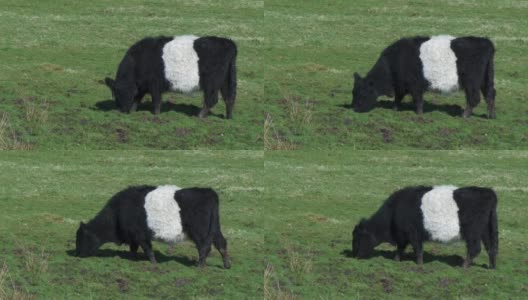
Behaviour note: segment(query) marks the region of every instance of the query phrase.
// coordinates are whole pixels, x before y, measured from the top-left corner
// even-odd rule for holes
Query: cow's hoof
[[[202,110],[202,112],[201,110],[198,116],[200,119],[204,119],[208,117],[208,111],[206,111]]]
[[[231,263],[229,262],[224,262],[224,268],[226,269],[230,269],[231,267]]]

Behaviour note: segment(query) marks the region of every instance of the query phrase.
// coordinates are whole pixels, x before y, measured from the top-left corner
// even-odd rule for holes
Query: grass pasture
[[[217,298],[234,299],[262,297],[262,246],[263,242],[262,215],[259,204],[263,188],[258,179],[263,166],[263,151],[228,151],[144,152],[140,151],[124,152],[75,151],[77,152],[2,153],[0,157],[0,221],[0,299],[188,299],[192,298],[207,299]],[[146,258],[134,261],[127,256],[128,247],[109,244],[101,248],[99,257],[81,259],[72,256],[70,251],[75,249],[75,233],[81,220],[86,221],[95,216],[111,196],[128,185],[139,184],[163,184],[172,183],[183,187],[196,186],[211,186],[219,193],[222,231],[226,237],[232,261],[232,269],[224,270],[219,252],[213,250],[204,269],[196,268],[197,253],[191,241],[171,247],[154,241],[154,249],[159,264],[153,266]]]
[[[191,1],[187,0],[127,1],[96,0],[92,1],[24,1],[0,0],[0,7],[0,124],[0,149],[139,149],[143,148],[170,149],[262,149],[263,97],[263,58],[260,51],[263,41],[260,30],[263,19],[263,1]],[[111,98],[111,91],[101,82],[107,76],[114,78],[117,67],[129,46],[145,36],[176,35],[183,34],[228,36],[237,42],[239,50],[238,60],[238,93],[232,122],[224,119],[225,106],[222,100],[211,110],[213,114],[205,121],[196,117],[202,105],[202,95],[198,91],[193,97],[167,93],[163,97],[162,113],[158,116],[151,115],[152,104],[148,95],[137,113],[126,115],[118,112]]]
[[[487,0],[483,1],[457,0],[426,1],[422,0],[314,1],[289,1],[271,0],[266,2],[264,16],[265,60],[265,99],[269,120],[267,149],[325,149],[343,147],[358,149],[525,149],[528,144],[528,57],[525,53],[528,41],[527,1]],[[423,116],[416,115],[409,95],[404,100],[403,112],[392,111],[393,100],[381,96],[380,107],[366,114],[354,113],[349,107],[352,99],[353,73],[357,70],[363,77],[370,70],[384,48],[403,36],[428,35],[449,34],[456,36],[476,35],[489,37],[496,46],[495,68],[497,120],[485,119],[486,107],[483,99],[468,121],[460,117],[465,104],[464,92],[458,92],[448,97],[430,93],[424,95],[425,103]]]
[[[527,152],[503,151],[372,151],[339,152],[273,152],[265,156],[265,185],[273,188],[265,194],[263,201],[267,217],[265,236],[266,269],[264,281],[266,299],[519,299],[525,298],[528,290],[527,272],[528,262],[528,227],[525,220],[528,213],[526,198],[528,174],[525,166],[528,157]],[[450,245],[426,243],[423,268],[414,264],[411,247],[407,248],[405,259],[401,262],[393,262],[394,246],[380,245],[376,257],[365,260],[357,260],[350,257],[352,228],[363,217],[370,217],[393,191],[408,185],[430,184],[476,185],[492,187],[498,193],[499,243],[497,270],[487,270],[488,257],[484,250],[467,271],[461,267],[465,249],[463,242]]]

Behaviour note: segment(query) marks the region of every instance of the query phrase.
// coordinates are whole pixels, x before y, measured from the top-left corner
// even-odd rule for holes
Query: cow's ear
[[[115,85],[115,81],[112,79],[108,77],[106,77],[105,79],[105,83],[113,92]]]
[[[360,81],[361,80],[361,76],[356,72],[354,74],[354,80],[356,81]]]

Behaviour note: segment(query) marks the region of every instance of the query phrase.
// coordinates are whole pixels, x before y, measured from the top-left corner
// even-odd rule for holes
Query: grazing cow
[[[374,108],[378,97],[384,95],[395,98],[394,110],[399,109],[402,100],[406,94],[410,94],[415,104],[417,114],[423,114],[423,95],[425,91],[429,90],[447,93],[463,88],[465,92],[467,105],[462,117],[470,117],[473,109],[480,101],[480,92],[481,90],[488,106],[488,118],[495,118],[494,57],[494,45],[489,39],[478,37],[463,37],[457,38],[446,35],[439,36],[406,38],[398,40],[384,50],[376,63],[363,79],[358,73],[354,73],[354,81],[352,106],[355,112],[367,112]]]
[[[151,243],[152,240],[158,240],[172,244],[188,239],[192,240],[196,245],[199,255],[198,266],[203,267],[213,244],[222,255],[225,268],[230,268],[230,264],[227,249],[227,243],[220,229],[218,196],[215,191],[209,188],[191,188],[181,189],[175,186],[134,186],[121,191],[112,197],[98,215],[86,224],[81,221],[76,238],[76,256],[83,257],[92,256],[96,254],[98,248],[105,243],[128,244],[132,253],[136,255],[139,245],[152,263],[156,263]]]
[[[399,261],[407,245],[411,243],[416,257],[416,262],[421,265],[423,261],[423,250],[422,245],[424,241],[436,241],[446,243],[460,239],[465,241],[467,248],[467,257],[464,262],[464,268],[469,267],[473,259],[480,253],[482,240],[489,256],[489,268],[495,268],[498,249],[498,228],[496,211],[497,199],[495,192],[489,188],[473,187],[458,188],[454,186],[439,186],[431,187],[420,186],[405,188],[394,193],[388,198],[377,212],[368,220],[362,219],[353,229],[352,257],[365,258],[371,255],[375,247],[381,243],[388,242],[397,246],[395,259]]]
[[[208,116],[209,110],[218,102],[218,92],[220,91],[226,105],[226,118],[231,120],[236,94],[236,63],[237,49],[235,43],[229,39],[209,36],[204,38],[190,35],[172,37],[148,37],[136,43],[127,51],[118,68],[115,81],[107,77],[104,82],[111,90],[119,109],[123,112],[133,112],[146,93],[150,93],[154,107],[154,114],[160,114],[162,93],[170,90],[186,93],[191,93],[199,89],[203,90],[204,103],[199,117],[204,118]]]

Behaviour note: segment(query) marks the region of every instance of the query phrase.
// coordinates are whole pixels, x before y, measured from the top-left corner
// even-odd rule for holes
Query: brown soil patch
[[[117,128],[119,129],[116,129],[117,140],[122,143],[127,143],[128,141],[128,131],[125,129]]]
[[[122,293],[126,293],[129,289],[128,281],[120,278],[121,279],[117,279],[116,281],[118,288]]]
[[[386,293],[391,293],[393,290],[393,283],[391,279],[386,278],[382,278],[380,281],[381,285],[382,285],[383,289]]]
[[[176,128],[176,136],[179,137],[184,137],[192,133],[193,130],[189,128]]]
[[[189,284],[193,281],[192,280],[184,278],[178,278],[177,280],[176,278],[175,285],[177,287],[181,287],[185,285]]]
[[[380,128],[381,135],[382,133],[382,138],[385,143],[392,143],[393,141],[393,134],[392,130],[384,128],[382,128],[381,130]]]

